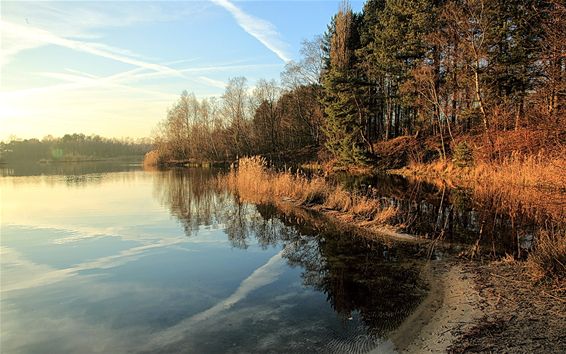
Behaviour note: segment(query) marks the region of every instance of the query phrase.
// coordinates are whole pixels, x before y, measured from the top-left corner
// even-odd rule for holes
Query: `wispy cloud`
[[[104,37],[104,32],[111,28],[124,27],[130,27],[146,23],[154,23],[172,21],[204,11],[210,4],[197,2],[181,3],[113,2],[96,3],[88,2],[36,2],[31,7],[29,2],[2,2],[2,19],[11,23],[39,28],[61,37],[77,40],[96,40]],[[0,63],[4,66],[16,59],[18,54],[23,51],[39,47],[47,43],[2,31],[2,50],[0,54]],[[112,48],[113,53],[149,61],[156,61],[121,48]]]
[[[139,87],[122,84],[132,79],[136,73],[143,70],[143,68],[139,68],[104,77],[100,77],[86,73],[76,72],[70,74],[66,73],[50,72],[41,73],[42,76],[69,82],[69,85],[82,88],[93,87],[110,87],[119,88],[127,91],[149,95],[155,98],[160,98],[172,100],[177,96],[175,95],[153,90],[146,89]],[[58,85],[63,87],[64,84]]]
[[[210,86],[219,88],[224,89],[225,89],[226,85],[225,81],[217,80],[204,76],[198,76],[199,80]]]
[[[271,23],[265,20],[253,16],[246,13],[229,1],[227,0],[210,0],[214,3],[222,7],[231,13],[240,27],[241,27],[249,34],[255,38],[285,62],[289,62],[291,59],[287,52],[288,45],[281,38],[275,26]]]
[[[140,87],[125,85],[128,81],[135,80],[135,74],[148,70],[140,67],[108,76],[102,77],[69,69],[67,73],[63,72],[42,72],[37,75],[65,82],[52,85],[5,92],[0,92],[0,103],[9,100],[30,97],[38,95],[53,94],[70,90],[87,89],[92,89],[97,88],[101,89],[118,88],[123,92],[125,91],[145,94],[155,98],[160,98],[169,100],[173,100],[177,95],[158,91],[145,89]]]
[[[179,72],[189,75],[194,74],[232,72],[240,73],[248,71],[253,72],[259,69],[272,68],[280,68],[282,64],[243,64],[239,65],[231,64],[217,64],[219,65],[205,66],[198,66],[178,69]],[[132,80],[136,80],[157,79],[166,76],[158,72],[149,72],[145,71],[131,76]],[[224,85],[220,88],[225,88],[225,82]],[[217,85],[220,81],[216,81]]]
[[[23,38],[26,40],[48,44],[56,45],[110,59],[143,68],[171,75],[180,76],[183,74],[172,68],[163,65],[151,63],[119,54],[120,50],[102,44],[68,39],[56,35],[48,31],[30,26],[24,26],[1,20],[0,21],[0,30],[9,34]]]

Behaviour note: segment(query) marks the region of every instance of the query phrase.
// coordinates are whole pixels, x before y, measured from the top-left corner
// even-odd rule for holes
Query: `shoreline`
[[[477,289],[473,273],[469,270],[476,264],[475,260],[463,262],[450,255],[447,259],[435,260],[426,260],[421,275],[430,288],[422,301],[397,329],[391,332],[385,339],[390,344],[386,346],[397,353],[419,354],[424,352],[433,353],[440,353],[447,352],[463,334],[469,332],[485,314],[480,310],[482,299]],[[325,218],[339,227],[352,228],[360,237],[379,238],[388,242],[418,243],[423,245],[432,243],[433,241],[413,235],[397,232],[394,228],[376,227],[369,228],[354,222],[347,222],[348,214],[302,205],[296,201],[284,199],[278,201],[272,201],[273,205],[284,214],[299,214],[310,223],[317,224],[314,217],[310,218],[304,214],[315,213],[321,217],[321,222]],[[383,348],[379,347],[369,352],[375,354],[382,353]],[[453,245],[435,243],[435,247],[452,247]]]
[[[566,331],[566,282],[554,294],[555,288],[548,284],[535,284],[522,273],[516,271],[526,266],[519,261],[500,261],[462,260],[453,255],[441,260],[427,260],[421,275],[430,287],[427,295],[412,313],[387,337],[388,347],[399,353],[417,354],[422,353],[508,352],[514,343],[528,343],[525,347],[514,347],[512,352],[531,353],[542,346],[546,353],[566,353],[566,337],[559,335]],[[348,213],[322,209],[318,206],[309,206],[287,198],[270,201],[282,213],[299,215],[308,222],[312,222],[317,227],[322,227],[325,219],[335,225],[353,230],[361,237],[380,238],[387,242],[402,242],[432,244],[436,247],[452,249],[458,245],[442,242],[436,243],[432,240],[397,232],[394,228],[365,226],[361,223],[350,220]],[[523,318],[519,313],[522,309],[517,307],[518,302],[527,307],[531,305],[530,299],[540,298],[540,292],[546,293],[546,301],[536,301],[536,308]],[[514,308],[512,317],[507,316],[507,308],[500,305],[503,296]],[[494,334],[489,331],[494,326],[508,326],[497,333],[498,340],[494,342]],[[539,334],[543,329],[552,332],[553,336],[543,336]],[[313,217],[308,217],[312,212],[322,217],[315,222]],[[521,282],[521,295],[517,294],[517,282]],[[383,348],[379,347],[369,353],[381,353]],[[548,339],[544,344],[538,343],[540,339]]]
[[[430,285],[429,293],[417,308],[392,334],[389,339],[395,344],[395,348],[401,353],[417,354],[425,352],[434,353],[447,352],[462,332],[470,330],[477,319],[483,315],[479,308],[480,302],[479,294],[474,288],[472,279],[469,272],[461,265],[450,261],[440,261],[439,264],[430,263],[426,265],[425,277]]]
[[[483,315],[480,309],[482,300],[473,279],[473,275],[463,263],[452,256],[445,260],[427,260],[421,274],[430,288],[426,296],[413,312],[405,319],[401,325],[388,336],[387,340],[391,342],[397,353],[418,354],[425,352],[434,353],[446,352],[462,334],[470,330]],[[368,232],[370,237],[380,237],[387,240],[431,245],[435,241],[400,232],[393,227],[379,226],[370,227],[359,222],[348,222],[349,214],[347,213],[296,204],[289,204],[293,207],[316,212],[339,224],[345,224],[355,228],[362,234]],[[434,247],[444,248],[448,247],[452,248],[456,245],[441,243],[434,243]],[[372,353],[380,353],[380,349],[376,348]],[[276,207],[281,208],[280,204],[276,202]]]
[[[423,274],[423,279],[430,284],[430,293],[398,330],[393,332],[389,343],[405,353],[436,352],[466,352],[481,348],[485,351],[510,352],[506,348],[517,342],[536,337],[538,323],[558,314],[566,314],[566,306],[557,310],[556,305],[566,304],[566,280],[558,276],[563,273],[562,251],[566,245],[561,243],[564,236],[559,229],[548,231],[543,229],[539,234],[541,245],[532,252],[526,262],[516,261],[510,256],[503,258],[511,270],[504,276],[510,280],[506,283],[494,283],[492,279],[503,276],[505,270],[498,266],[503,261],[490,258],[478,257],[474,244],[469,245],[405,234],[393,226],[388,226],[397,212],[397,208],[382,205],[378,199],[350,193],[340,186],[330,186],[322,177],[310,178],[288,172],[276,172],[269,169],[264,159],[255,157],[241,160],[237,171],[232,171],[217,182],[238,194],[242,201],[258,204],[269,203],[280,209],[292,208],[315,213],[324,217],[328,222],[315,221],[315,227],[323,227],[333,223],[357,230],[358,235],[371,238],[379,238],[385,242],[408,242],[430,247],[427,254],[434,248],[440,250],[443,260],[430,266],[431,270]],[[531,314],[528,319],[514,326],[509,325],[504,318],[505,309],[498,306],[486,306],[492,303],[499,304],[502,294],[508,297],[510,305],[523,300],[525,305],[517,313],[530,307],[528,300],[540,297],[540,291],[553,292],[551,288],[544,289],[542,284],[553,280],[561,292],[538,304],[538,314]],[[531,195],[519,192],[511,182],[504,186],[501,181],[472,192],[487,199],[496,194],[504,204],[507,199],[517,202],[504,208],[529,205],[546,199],[539,196],[530,201]],[[566,353],[566,338],[556,335],[543,344],[551,354],[554,347],[563,347]],[[557,333],[566,332],[566,321],[549,322],[547,327]],[[492,343],[492,327],[497,328],[500,338],[499,342]],[[562,211],[556,207],[552,216],[558,221]],[[517,282],[520,278],[520,291],[525,292],[524,300],[518,295]],[[485,318],[499,318],[494,322],[488,322],[490,327],[486,328]],[[497,290],[494,294],[482,290],[490,286]],[[457,257],[466,254],[474,257],[471,261]],[[480,269],[491,267],[490,274],[482,274]],[[498,173],[489,175],[489,180],[504,174]],[[534,276],[539,276],[536,282]]]

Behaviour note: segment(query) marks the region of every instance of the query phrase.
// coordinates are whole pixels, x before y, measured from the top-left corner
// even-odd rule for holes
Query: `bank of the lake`
[[[331,224],[339,228],[341,233],[361,237],[379,239],[385,242],[401,242],[416,243],[443,250],[443,259],[429,262],[419,273],[429,286],[428,294],[417,307],[390,336],[392,350],[401,353],[439,353],[498,352],[529,353],[538,352],[562,354],[566,348],[566,342],[562,334],[566,326],[566,293],[564,288],[548,282],[533,283],[525,263],[508,258],[503,260],[475,259],[460,256],[466,249],[460,245],[430,241],[420,237],[400,232],[391,226],[371,227],[358,222],[352,223],[350,213],[330,211],[308,206],[284,198],[273,202],[280,212],[317,228],[323,228]],[[312,211],[322,214],[314,217]]]
[[[325,210],[320,207],[305,205],[285,197],[278,199],[263,200],[262,202],[273,206],[286,218],[312,229],[318,230],[331,229],[345,237],[356,237],[377,240],[386,244],[416,244],[424,252],[431,252],[424,257],[428,259],[423,267],[419,270],[419,275],[428,286],[427,293],[417,306],[389,336],[387,344],[372,351],[369,353],[439,353],[449,351],[461,335],[475,326],[476,321],[483,317],[482,304],[478,289],[474,281],[473,270],[475,262],[458,258],[457,254],[465,250],[461,245],[442,242],[437,242],[433,247],[427,239],[404,233],[393,227],[385,225],[373,227],[360,223],[351,221],[352,213]]]
[[[486,189],[466,189],[482,203],[492,202],[495,214],[510,214],[517,224],[523,215],[529,238],[522,241],[516,238],[508,248],[496,249],[499,245],[493,244],[493,253],[482,242],[483,221],[477,231],[477,241],[461,244],[446,241],[443,231],[423,237],[406,232],[407,226],[399,222],[400,204],[352,191],[319,177],[307,178],[288,172],[275,172],[268,169],[265,160],[258,158],[240,160],[238,170],[231,173],[220,182],[234,189],[245,200],[256,203],[272,203],[280,209],[297,208],[315,211],[346,227],[355,228],[357,234],[367,237],[387,238],[425,244],[432,248],[446,250],[446,263],[429,271],[426,276],[433,285],[427,298],[399,330],[401,341],[395,346],[405,352],[442,351],[466,352],[471,351],[497,351],[530,352],[534,349],[543,349],[546,353],[563,352],[566,346],[560,334],[566,329],[565,308],[566,297],[563,274],[565,253],[562,194],[553,194],[551,198],[546,198],[545,215],[540,215],[540,199],[519,191],[516,186],[509,185],[504,189],[492,184]],[[513,304],[515,316],[505,316],[509,304]],[[534,335],[542,328],[549,328],[547,336]],[[507,219],[492,222],[494,226],[507,224]],[[445,217],[441,201],[438,217]],[[518,252],[513,258],[513,247],[517,247]],[[440,188],[444,200],[445,185]],[[519,284],[521,292],[514,290]],[[447,223],[453,219],[442,219]],[[530,204],[524,199],[530,197]]]

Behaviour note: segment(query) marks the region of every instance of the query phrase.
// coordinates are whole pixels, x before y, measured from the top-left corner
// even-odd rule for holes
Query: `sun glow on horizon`
[[[221,96],[230,77],[246,76],[251,86],[260,79],[278,79],[286,63],[299,57],[301,41],[320,34],[337,8],[338,1],[264,2],[235,2],[228,0],[208,1],[156,2],[51,2],[2,1],[0,17],[0,103],[0,141],[14,135],[21,138],[40,138],[47,135],[61,136],[67,133],[97,134],[108,137],[149,137],[159,121],[165,118],[168,110],[185,89],[200,98]]]

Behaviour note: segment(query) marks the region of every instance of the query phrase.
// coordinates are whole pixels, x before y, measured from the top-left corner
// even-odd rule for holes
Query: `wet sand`
[[[472,278],[462,266],[455,264],[447,264],[441,261],[431,262],[425,267],[423,276],[430,282],[430,292],[419,306],[390,337],[398,352],[405,353],[440,353],[447,352],[449,346],[451,346],[456,338],[456,334],[469,329],[475,320],[481,317],[482,313],[479,309],[479,295],[475,289]]]
[[[430,286],[428,294],[417,308],[373,353],[462,353],[467,352],[566,353],[566,300],[566,282],[562,280],[562,286],[535,284],[526,278],[525,265],[520,262],[509,263],[492,261],[484,262],[480,260],[468,261],[461,259],[449,259],[430,262],[424,267],[422,276]],[[414,243],[428,243],[431,241],[401,233],[393,228],[356,222],[346,213],[302,206],[291,203],[280,203],[292,208],[316,211],[336,222],[367,232],[367,236]],[[447,246],[440,243],[436,247]],[[452,250],[455,245],[449,245]]]

